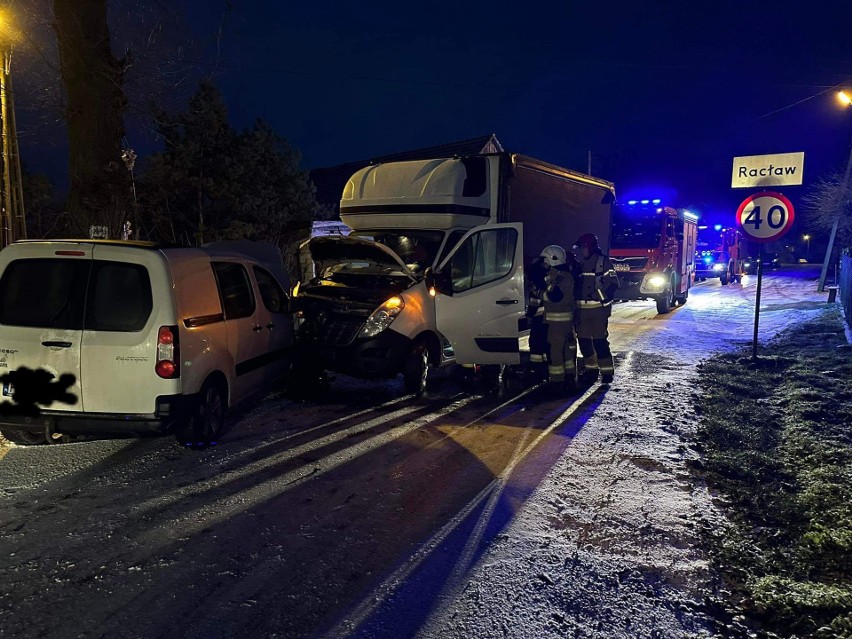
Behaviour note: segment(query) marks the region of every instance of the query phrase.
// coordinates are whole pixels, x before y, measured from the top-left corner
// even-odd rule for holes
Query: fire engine
[[[613,212],[613,224],[609,256],[618,275],[620,284],[615,296],[618,301],[651,299],[655,300],[658,313],[667,314],[673,306],[686,304],[689,290],[693,282],[695,269],[694,261],[697,232],[697,216],[688,211],[662,205],[659,199],[648,200],[629,200],[626,205],[615,205]]]
[[[722,285],[740,282],[745,269],[744,265],[747,252],[744,239],[741,233],[733,228],[721,228],[718,237],[718,242],[710,244],[713,248],[701,250],[696,254],[696,280],[703,281],[709,278],[719,278]]]

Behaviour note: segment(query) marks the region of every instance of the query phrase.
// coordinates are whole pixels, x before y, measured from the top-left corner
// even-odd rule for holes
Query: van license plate
[[[3,397],[11,397],[14,393],[14,388],[13,384],[7,382],[3,383],[2,392]]]

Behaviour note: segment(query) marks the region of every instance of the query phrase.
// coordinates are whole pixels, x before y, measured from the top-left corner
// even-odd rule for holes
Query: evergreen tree
[[[280,247],[288,260],[295,254],[295,244],[306,237],[317,208],[313,186],[306,173],[299,169],[300,155],[262,119],[239,135],[228,125],[226,108],[221,95],[214,85],[205,81],[190,100],[186,110],[173,116],[158,114],[158,129],[165,142],[164,151],[148,158],[142,175],[139,193],[144,218],[142,237],[195,246],[220,239],[248,239],[272,243]]]

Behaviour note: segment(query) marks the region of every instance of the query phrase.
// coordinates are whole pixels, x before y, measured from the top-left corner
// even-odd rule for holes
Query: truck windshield
[[[394,251],[413,272],[421,271],[432,265],[443,239],[443,232],[439,231],[411,230],[377,230],[375,231],[353,231],[351,236],[367,239],[380,243]]]
[[[653,248],[660,245],[662,220],[654,211],[628,211],[614,206],[613,215],[613,222],[611,240],[611,247],[618,249]]]

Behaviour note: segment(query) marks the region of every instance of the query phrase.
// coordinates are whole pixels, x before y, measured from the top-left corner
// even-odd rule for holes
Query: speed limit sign
[[[736,216],[737,225],[750,240],[761,243],[768,243],[779,239],[789,231],[794,220],[794,207],[788,198],[779,193],[765,191],[750,196],[740,204]]]

